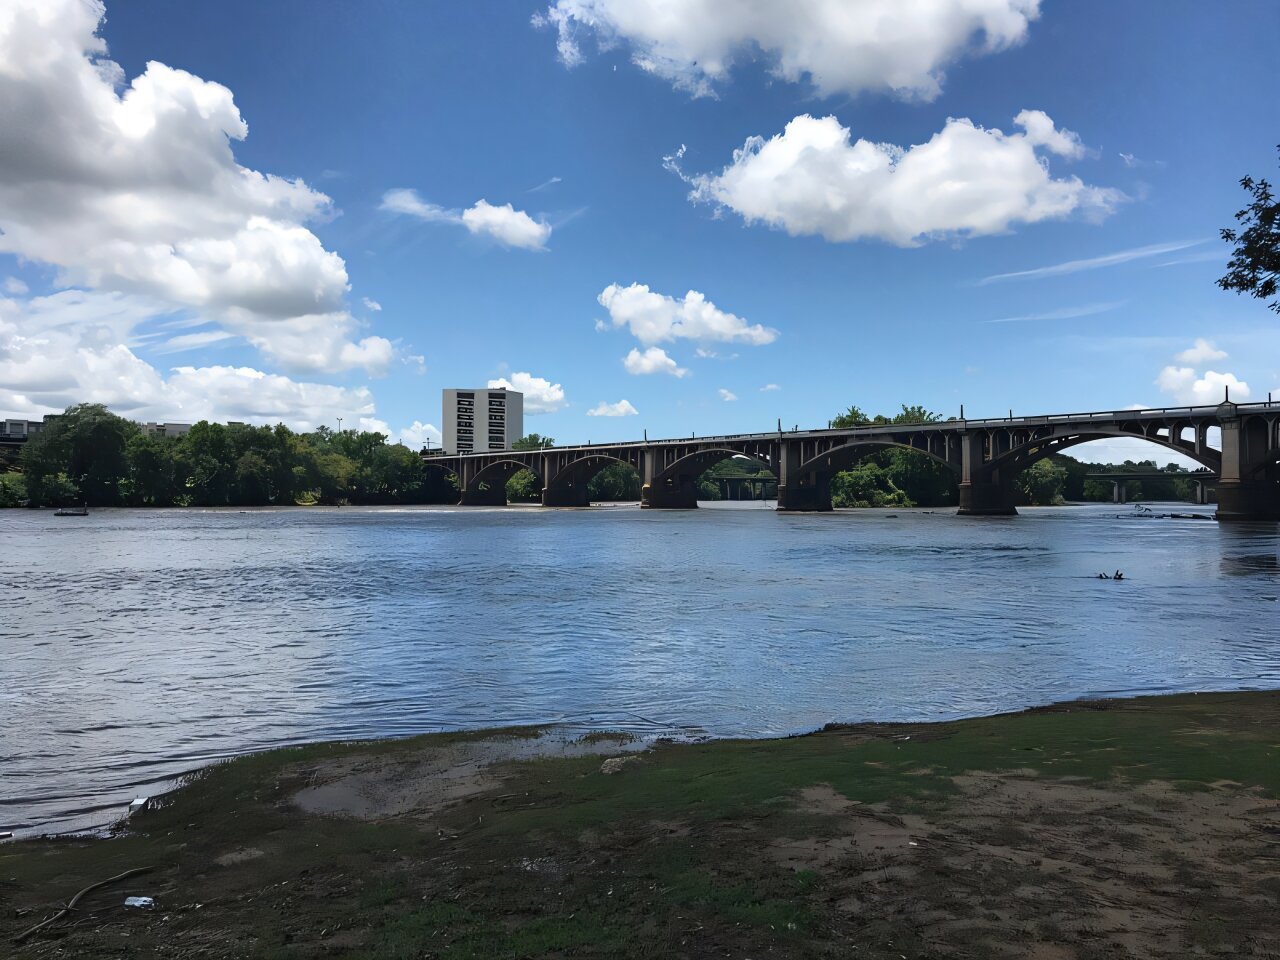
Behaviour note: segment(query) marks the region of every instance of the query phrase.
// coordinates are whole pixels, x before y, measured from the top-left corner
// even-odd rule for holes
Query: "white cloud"
[[[1074,260],[1038,268],[988,276],[979,281],[979,285],[984,285],[994,282],[1017,279],[1036,279],[1073,274],[1078,272],[1118,265],[1140,259],[1161,255],[1201,244],[1202,240],[1167,243],[1144,246],[1093,258]]]
[[[379,312],[383,309],[380,303],[368,297],[363,297],[362,302],[366,309],[375,312]]]
[[[1041,312],[988,320],[981,322],[988,323],[1004,323],[1030,321],[1052,321],[1079,318],[1095,315],[1111,311],[1125,305],[1129,301],[1115,301],[1060,308]]]
[[[1213,405],[1223,401],[1227,388],[1230,388],[1230,399],[1237,402],[1248,400],[1250,393],[1248,383],[1238,379],[1234,374],[1206,371],[1201,377],[1194,368],[1167,366],[1159,374],[1155,383],[1161,390],[1171,395],[1180,403],[1191,405]]]
[[[0,252],[58,266],[57,284],[147,297],[167,307],[191,310],[241,336],[288,369],[330,373],[363,365],[372,374],[384,372],[394,350],[379,336],[351,342],[356,323],[345,307],[348,280],[344,262],[302,224],[331,214],[330,199],[299,180],[288,180],[238,165],[230,145],[249,131],[228,88],[154,61],[132,81],[106,55],[106,45],[96,32],[105,12],[100,0],[9,0],[0,21],[0,97],[5,116],[0,139]]]
[[[738,399],[736,395],[727,389],[723,388],[719,388],[718,393],[722,400],[728,402],[736,401]]]
[[[884,90],[909,99],[931,100],[939,94],[946,66],[964,56],[998,51],[1020,43],[1040,11],[1037,0],[788,0],[590,0],[555,0],[533,23],[556,28],[558,56],[567,67],[582,62],[579,34],[593,31],[602,47],[629,43],[634,64],[697,96],[713,95],[738,62],[763,53],[774,75],[791,82],[809,81],[822,96]]]
[[[673,359],[667,355],[663,349],[658,347],[649,347],[643,353],[636,348],[632,348],[623,361],[626,372],[635,375],[646,375],[660,373],[665,373],[681,379],[689,372],[686,368],[679,367]]]
[[[423,375],[426,371],[426,363],[425,356],[405,353],[401,358],[403,363],[411,368],[412,372],[417,375]]]
[[[379,209],[394,213],[413,216],[428,222],[461,223],[461,214],[456,211],[451,211],[437,205],[423,201],[414,190],[406,188],[396,188],[385,192]]]
[[[441,431],[435,426],[415,420],[412,425],[401,430],[398,435],[398,441],[413,449],[421,449],[431,444],[437,448],[441,447],[442,437]]]
[[[992,235],[1007,232],[1016,225],[1080,214],[1102,218],[1125,198],[1119,190],[1089,186],[1076,177],[1054,179],[1037,147],[1061,154],[1080,147],[1076,135],[1055,128],[1047,114],[1023,110],[1013,122],[1025,131],[1008,134],[953,117],[928,142],[906,148],[860,139],[854,143],[851,132],[834,117],[797,116],[772,138],[751,137],[719,174],[685,175],[679,167],[680,155],[665,159],[666,166],[693,186],[689,199],[733,210],[749,224],[763,223],[795,235],[818,235],[835,243],[874,237],[904,247],[943,237]]]
[[[637,415],[638,411],[628,400],[623,399],[615,403],[602,402],[587,412],[587,416],[600,417],[616,417]]]
[[[558,176],[554,176],[530,189],[526,192],[539,192],[562,182],[562,178]]]
[[[545,244],[552,231],[550,224],[533,220],[526,212],[515,210],[510,203],[495,207],[482,199],[462,213],[462,222],[472,234],[489,236],[505,246],[530,250],[546,250]]]
[[[604,289],[598,296],[598,301],[609,313],[614,328],[626,327],[643,345],[682,339],[709,342],[739,342],[758,345],[771,343],[778,337],[778,331],[756,324],[749,324],[742,318],[719,309],[700,292],[690,290],[680,300],[651,291],[648,286],[636,283],[624,288],[615,283]]]
[[[780,386],[774,383],[768,383],[763,386],[760,389],[761,392],[769,392],[778,391],[781,389]]]
[[[1127,168],[1165,167],[1165,161],[1157,160],[1153,161],[1141,159],[1130,153],[1119,152],[1119,155]]]
[[[0,298],[0,410],[33,417],[59,411],[76,402],[103,402],[120,414],[140,419],[193,422],[202,419],[273,423],[282,421],[298,429],[309,429],[338,417],[372,416],[375,409],[372,396],[365,387],[348,388],[300,381],[246,367],[218,366],[179,366],[165,374],[138,357],[122,340],[121,332],[151,313],[155,305],[135,297],[71,290],[24,302]],[[101,322],[86,322],[85,315],[101,318]]]
[[[485,236],[507,247],[539,251],[544,250],[553,229],[548,223],[535,220],[523,211],[515,210],[510,203],[495,207],[482,198],[465,211],[451,210],[423,201],[413,189],[398,188],[385,192],[380,208],[393,213],[413,216],[424,221],[461,225],[474,235]]]
[[[567,406],[564,390],[560,384],[553,384],[548,380],[533,376],[527,372],[513,372],[509,378],[490,379],[486,385],[490,388],[503,388],[517,391],[523,394],[523,409],[526,414],[535,415],[557,412]]]
[[[169,339],[157,346],[151,347],[151,353],[167,354],[187,351],[234,339],[234,335],[222,330],[209,330],[176,336]]]
[[[1204,338],[1196,338],[1193,347],[1178,353],[1174,359],[1180,363],[1193,364],[1201,364],[1205,362],[1219,360],[1227,358],[1228,354],[1215,346]]]
[[[28,293],[28,285],[18,278],[14,277],[8,277],[4,283],[4,288],[5,292],[13,295],[24,295]]]

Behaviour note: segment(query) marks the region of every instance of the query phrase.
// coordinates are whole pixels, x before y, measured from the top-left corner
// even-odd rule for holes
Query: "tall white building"
[[[523,393],[503,389],[468,389],[452,388],[443,390],[443,449],[450,453],[467,453],[510,449],[515,441],[523,436]]]

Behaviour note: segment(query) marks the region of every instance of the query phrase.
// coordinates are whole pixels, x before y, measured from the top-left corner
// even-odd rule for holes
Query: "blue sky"
[[[1271,2],[932,1],[889,17],[902,46],[879,49],[853,14],[837,31],[823,18],[886,4],[804,0],[782,19],[751,0],[695,0],[658,33],[614,0],[523,3],[109,2],[92,49],[97,10],[86,0],[50,0],[78,15],[41,20],[36,0],[13,0],[15,17],[0,12],[0,51],[56,49],[52,58],[22,57],[0,85],[0,231],[0,413],[33,416],[75,400],[99,400],[140,419],[216,418],[376,426],[413,443],[439,425],[441,388],[505,380],[530,387],[526,429],[570,441],[762,430],[777,422],[818,426],[849,405],[891,413],[903,402],[973,416],[1182,404],[1280,391],[1280,331],[1264,304],[1218,290],[1228,249],[1216,236],[1244,201],[1240,175],[1276,176],[1280,115],[1272,71],[1280,8]],[[1005,8],[999,36],[971,17],[976,7]],[[246,188],[228,169],[278,177]],[[49,140],[44,156],[23,124],[39,124]],[[237,110],[248,134],[224,147]],[[211,83],[227,89],[234,102],[210,99]],[[147,97],[127,95],[142,76]]]

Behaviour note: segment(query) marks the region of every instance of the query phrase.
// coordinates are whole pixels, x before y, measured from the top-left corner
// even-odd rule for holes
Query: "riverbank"
[[[1275,956],[1280,944],[1273,917],[1280,886],[1280,693],[1196,694],[1074,704],[946,724],[850,725],[790,739],[642,744],[605,734],[568,744],[545,731],[526,729],[277,750],[218,765],[122,825],[113,839],[38,840],[0,845],[1,934],[7,942],[92,883],[144,866],[151,871],[87,893],[70,915],[30,936],[13,954],[20,957],[781,957],[1181,957],[1191,955]],[[154,910],[124,908],[125,896],[153,896]]]

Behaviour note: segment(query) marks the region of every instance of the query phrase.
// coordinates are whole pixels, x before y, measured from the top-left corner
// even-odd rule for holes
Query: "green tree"
[[[152,437],[140,432],[130,438],[126,447],[126,457],[128,465],[127,503],[137,506],[166,506],[172,503],[178,492],[175,485],[174,440]]]
[[[220,506],[228,503],[234,476],[234,466],[230,456],[232,447],[228,436],[228,428],[222,424],[200,421],[181,437],[178,444],[176,470],[186,500],[197,506]]]
[[[1226,274],[1216,282],[1222,289],[1245,293],[1262,300],[1275,297],[1280,283],[1280,201],[1275,200],[1271,185],[1266,179],[1255,180],[1247,175],[1239,183],[1253,200],[1234,216],[1243,229],[1223,228],[1220,235],[1224,241],[1235,245]],[[1280,297],[1268,304],[1268,308],[1280,314]]]
[[[1018,475],[1015,481],[1030,503],[1036,505],[1050,505],[1063,503],[1062,493],[1067,479],[1067,470],[1050,459],[1046,458],[1038,461]]]
[[[129,439],[140,431],[136,424],[113,414],[100,404],[78,404],[67,408],[63,414],[46,422],[45,429],[25,443],[22,459],[32,497],[43,503],[51,496],[67,497],[67,487],[55,479],[60,473],[75,486],[77,497],[96,505],[115,505],[123,502],[124,484],[129,472],[126,450]]]
[[[14,472],[0,473],[0,508],[22,506],[28,498],[24,476],[20,473]]]
[[[868,451],[851,470],[836,475],[832,483],[833,506],[944,506],[957,502],[958,490],[956,478],[950,468],[922,452],[896,447]],[[857,406],[852,406],[832,420],[833,428],[848,428],[869,424],[899,424],[908,425],[939,422],[944,418],[920,405],[902,405],[898,413],[891,417],[880,414],[869,416]]]
[[[542,485],[538,477],[530,470],[524,469],[516,472],[508,480],[506,486],[506,496],[509,501],[522,502],[533,502],[540,499]],[[532,451],[556,445],[554,438],[542,436],[536,433],[531,433],[513,442],[511,449],[515,451]]]
[[[544,437],[536,433],[531,433],[513,442],[511,449],[517,451],[531,451],[554,446],[556,442],[554,438],[548,437]]]
[[[588,484],[588,494],[591,500],[609,502],[639,500],[641,491],[641,479],[636,471],[629,464],[618,462],[607,466],[595,475]]]

